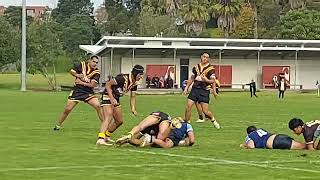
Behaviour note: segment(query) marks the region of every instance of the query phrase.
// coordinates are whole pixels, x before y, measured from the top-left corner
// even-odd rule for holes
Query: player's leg
[[[195,104],[199,117],[199,118],[196,122],[200,123],[205,122],[203,115],[203,113],[200,103],[196,102]]]
[[[207,103],[202,102],[200,103],[204,114],[205,114],[205,117],[209,119],[211,121],[215,128],[220,129],[220,125],[219,124],[215,118],[212,112],[210,111],[209,110],[209,104]]]
[[[113,111],[114,123],[110,124],[108,130],[108,132],[112,133],[119,127],[123,124],[123,119],[122,108],[120,105],[115,107],[114,106]]]
[[[87,103],[93,107],[96,111],[99,118],[102,123],[103,121],[103,117],[102,108],[98,99],[99,98],[94,97],[87,101]]]
[[[78,101],[76,101],[68,100],[65,106],[63,111],[60,115],[57,123],[54,128],[54,130],[59,130],[61,127],[63,123],[66,119],[67,117],[74,108],[78,103]]]
[[[122,144],[128,141],[134,136],[148,127],[158,123],[160,118],[154,115],[150,115],[147,117],[131,130],[128,134],[129,135],[124,136],[120,138],[116,141],[116,144]]]
[[[170,127],[170,122],[168,121],[162,121],[159,125],[159,133],[157,135],[157,139],[164,140],[168,137],[172,129]]]
[[[98,139],[96,144],[107,145],[109,145],[105,142],[106,134],[106,133],[112,120],[113,116],[113,105],[109,104],[104,104],[106,105],[102,106],[103,120],[102,124],[101,122],[100,130],[98,135]]]
[[[188,123],[189,122],[191,121],[192,107],[193,106],[195,102],[193,100],[189,99],[187,99],[187,103],[185,111],[185,119]]]
[[[306,144],[293,140],[292,141],[291,148],[289,149],[296,150],[306,149]]]

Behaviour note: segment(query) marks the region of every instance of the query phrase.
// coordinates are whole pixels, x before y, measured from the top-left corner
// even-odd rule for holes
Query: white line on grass
[[[140,153],[144,154],[159,155],[171,157],[179,157],[189,159],[196,159],[200,160],[211,161],[216,163],[231,164],[245,165],[257,167],[268,168],[273,169],[292,170],[299,171],[316,173],[320,173],[320,171],[316,170],[305,169],[301,168],[288,167],[278,166],[271,166],[267,160],[263,162],[268,162],[267,164],[261,164],[255,163],[252,161],[240,161],[228,160],[211,158],[198,156],[194,156],[188,155],[188,156],[177,154],[167,153],[155,152],[140,150],[126,150],[128,151]]]
[[[163,164],[157,163],[159,164],[132,164],[122,165],[116,164],[118,165],[105,165],[99,166],[95,165],[79,166],[54,166],[40,167],[12,168],[8,168],[0,169],[0,172],[19,171],[32,171],[51,170],[60,170],[79,169],[89,169],[87,168],[96,169],[116,168],[139,168],[158,167],[167,167],[186,166],[206,166],[210,165],[217,164],[216,162],[209,162],[205,163],[177,163]],[[224,163],[218,163],[221,164],[226,164]]]

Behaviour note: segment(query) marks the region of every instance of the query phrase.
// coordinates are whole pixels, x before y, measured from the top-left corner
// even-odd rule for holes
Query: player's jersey
[[[254,142],[255,148],[266,148],[266,146],[268,138],[272,135],[266,131],[262,129],[256,129],[258,130],[254,131],[247,135],[246,140],[245,138],[245,143],[248,143],[251,139]]]
[[[78,74],[82,74],[92,81],[96,81],[94,82],[99,83],[100,74],[98,68],[94,68],[94,69],[87,63],[83,61],[78,64],[77,64],[70,70],[76,72]],[[81,91],[85,93],[93,93],[93,88],[81,85],[76,84],[75,87],[78,88],[78,91]]]
[[[197,65],[193,67],[192,71],[196,79],[197,76],[204,77],[208,77],[206,78],[211,79],[213,77],[215,77],[215,71],[214,67],[210,64],[209,64],[206,66],[202,67],[201,64],[197,64]],[[194,80],[193,88],[204,89],[209,90],[211,86],[211,84],[205,82]]]
[[[193,131],[193,129],[191,125],[191,124],[184,122],[180,123],[182,124],[181,128],[176,128],[170,133],[169,137],[174,143],[176,145],[180,142],[178,141],[184,140],[187,136],[189,132]]]
[[[315,120],[315,121],[306,122],[303,129],[303,134],[306,144],[310,144],[314,143],[314,139],[318,138],[319,136],[320,138],[320,122],[319,120]]]
[[[135,79],[131,73],[129,74],[120,74],[115,77],[114,80],[117,84],[112,86],[111,85],[112,92],[115,97],[119,97],[123,96],[123,94],[128,92],[129,91],[137,91],[137,83]],[[108,94],[107,90],[105,88],[104,93],[104,94]]]

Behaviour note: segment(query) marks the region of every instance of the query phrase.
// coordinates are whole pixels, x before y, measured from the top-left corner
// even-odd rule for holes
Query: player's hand
[[[138,115],[138,112],[135,110],[131,110],[132,114],[136,116]]]
[[[83,85],[83,81],[78,78],[75,80],[75,84],[82,85]]]
[[[240,144],[240,146],[239,147],[243,149],[247,149],[247,148],[245,144]]]
[[[90,79],[88,77],[84,76],[82,80],[85,82],[89,83],[90,81]]]
[[[114,106],[118,104],[117,100],[115,98],[111,98],[113,99],[110,99],[112,105],[114,105]]]
[[[201,76],[201,80],[205,82],[211,81],[207,78],[208,77],[203,76]]]

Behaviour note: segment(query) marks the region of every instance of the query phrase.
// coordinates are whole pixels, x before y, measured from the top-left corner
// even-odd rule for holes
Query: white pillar
[[[296,51],[295,56],[295,65],[294,78],[295,76],[294,85],[295,83],[294,89],[296,89],[297,79],[297,73],[298,59],[298,51]]]
[[[174,76],[173,89],[176,83],[176,76],[177,78],[176,74],[177,70],[176,72],[177,65],[176,67],[176,53],[177,49],[174,49],[173,57],[174,71]]]
[[[257,54],[257,70],[256,81],[257,87],[259,90],[260,86],[260,81],[259,77],[260,73],[260,49]]]
[[[135,49],[133,47],[132,52],[132,69],[134,67],[135,63]]]
[[[26,91],[26,0],[22,0],[22,30],[21,47],[21,91]]]
[[[220,66],[221,68],[222,54],[222,50],[220,50],[219,53],[219,58],[218,63],[219,67],[218,65],[219,72],[218,75],[218,79],[221,79],[220,74],[221,76],[221,70]]]
[[[110,70],[109,75],[111,75],[112,77],[113,73],[113,48],[111,48],[110,55]]]

